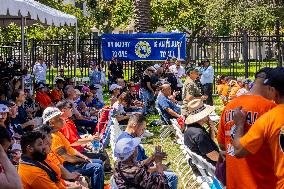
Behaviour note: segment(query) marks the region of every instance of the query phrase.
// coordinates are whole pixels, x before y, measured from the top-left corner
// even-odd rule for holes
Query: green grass
[[[214,68],[215,76],[220,75],[240,77],[245,77],[245,66],[244,64],[239,62],[237,63],[231,63],[231,66],[227,67],[222,66],[221,65],[213,62],[212,65]],[[274,67],[278,66],[276,61],[271,61],[269,62],[249,62],[248,65],[248,72],[249,78],[253,78],[255,73],[261,68],[264,67]],[[124,77],[126,81],[129,81],[131,77],[135,74],[134,71],[134,67],[128,66],[130,67],[124,67]],[[55,68],[51,68],[51,69],[47,71],[47,83],[51,83],[52,82],[52,78],[57,74],[57,69]],[[76,76],[80,78],[88,76],[88,69],[86,68],[77,68],[76,71]],[[73,68],[68,71],[65,67],[64,74],[67,78],[68,77],[74,76],[74,70]],[[106,76],[108,79],[108,73],[106,70]]]

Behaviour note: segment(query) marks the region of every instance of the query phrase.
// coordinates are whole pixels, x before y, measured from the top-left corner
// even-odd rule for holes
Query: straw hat
[[[200,99],[195,99],[189,102],[187,108],[188,106],[189,116],[186,118],[185,123],[186,124],[191,124],[203,119],[204,118],[211,114],[214,111],[215,107],[206,105],[204,105],[203,101]]]

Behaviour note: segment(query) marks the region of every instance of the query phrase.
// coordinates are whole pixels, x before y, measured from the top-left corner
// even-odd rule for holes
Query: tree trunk
[[[139,33],[150,33],[151,31],[151,0],[135,0],[134,3],[134,27],[136,32]]]

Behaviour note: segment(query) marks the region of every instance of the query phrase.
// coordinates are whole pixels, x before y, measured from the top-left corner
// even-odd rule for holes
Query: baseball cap
[[[90,85],[89,88],[91,90],[95,90],[100,89],[94,85]]]
[[[269,74],[267,79],[264,82],[265,85],[268,85],[275,88],[279,93],[284,94],[284,68],[282,67],[277,67],[273,69],[272,69]]]
[[[43,112],[42,119],[43,117],[43,124],[46,124],[46,122],[55,117],[62,114],[62,113],[58,108],[54,107],[47,107]]]
[[[37,84],[36,89],[37,90],[47,87],[46,86],[45,84],[40,82],[40,83]]]
[[[0,104],[0,113],[8,113],[9,111],[9,110],[8,106],[4,105],[5,104]]]
[[[58,77],[55,79],[55,83],[64,82],[64,79],[62,77]]]
[[[141,140],[142,139],[135,137],[137,138],[123,138],[117,141],[116,145],[115,146],[114,152],[114,156],[118,158],[123,161],[124,160],[128,159],[134,152],[136,147],[140,144]]]
[[[109,89],[111,91],[112,91],[118,88],[120,89],[122,87],[116,84],[112,84]]]
[[[256,71],[255,78],[259,78],[266,79],[268,78],[269,74],[272,70],[272,68],[268,67],[263,67],[265,68],[261,68],[257,73]]]

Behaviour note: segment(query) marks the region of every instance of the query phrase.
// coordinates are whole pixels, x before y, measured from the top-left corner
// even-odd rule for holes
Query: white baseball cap
[[[112,91],[118,88],[120,89],[122,87],[117,84],[112,84],[109,89],[111,91]]]
[[[9,112],[9,108],[5,105],[4,104],[0,104],[0,113],[8,113]]]
[[[136,147],[141,143],[141,139],[136,137],[137,138],[123,138],[117,141],[116,145],[115,146],[114,152],[114,156],[118,158],[123,161],[128,159],[134,152]]]
[[[46,124],[46,122],[55,117],[62,114],[62,113],[58,108],[54,107],[47,107],[43,112],[42,118],[43,120],[43,124]]]

